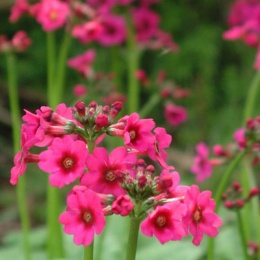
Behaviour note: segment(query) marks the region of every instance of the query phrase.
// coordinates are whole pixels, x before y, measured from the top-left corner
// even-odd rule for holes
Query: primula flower
[[[183,224],[182,219],[186,212],[186,205],[182,204],[183,203],[176,201],[178,202],[168,203],[162,206],[158,206],[148,215],[146,219],[142,222],[140,227],[143,234],[150,237],[155,236],[159,240],[161,244],[163,244],[171,240],[180,240],[188,234],[186,226]]]
[[[29,8],[30,8],[29,4],[27,0],[15,0],[15,2],[11,9],[11,13],[9,19],[10,22],[17,22],[23,14],[29,12]]]
[[[133,15],[133,19],[137,35],[137,40],[140,42],[145,42],[151,40],[152,37],[155,36],[158,30],[158,27],[160,19],[157,13],[156,13],[148,8],[144,7],[142,8],[138,8],[134,9],[132,15]]]
[[[99,34],[97,38],[98,41],[101,45],[106,46],[116,45],[121,44],[125,41],[126,35],[126,27],[124,18],[122,17],[109,14],[107,14],[102,16],[101,21],[102,29]]]
[[[211,191],[204,191],[200,193],[198,186],[192,185],[185,195],[184,202],[187,206],[187,213],[183,220],[187,226],[190,232],[193,237],[192,241],[194,245],[199,246],[204,234],[209,236],[214,237],[218,234],[218,228],[222,225],[222,221],[218,215],[213,212],[215,208],[215,201],[211,197]]]
[[[93,71],[91,65],[94,61],[96,57],[96,55],[95,50],[91,49],[88,50],[82,54],[72,58],[68,60],[67,65],[68,63],[68,66],[78,71],[78,73],[79,73],[86,77],[92,77],[93,73]]]
[[[117,196],[125,194],[125,190],[120,186],[120,178],[126,173],[130,172],[136,162],[136,157],[133,153],[128,153],[125,147],[119,147],[111,151],[109,156],[106,149],[102,147],[98,147],[94,149],[94,154],[89,154],[86,161],[87,165],[89,171],[83,175],[79,183],[88,187],[96,192],[111,194]]]
[[[186,121],[187,119],[187,111],[183,107],[175,105],[176,104],[169,103],[167,104],[166,105],[164,111],[164,115],[168,123],[173,126],[177,126]]]
[[[52,186],[56,186],[60,188],[74,181],[82,175],[86,167],[85,161],[88,153],[85,142],[78,140],[74,141],[71,136],[68,135],[63,138],[58,137],[53,140],[52,144],[48,148],[48,150],[43,152],[39,155],[40,157],[39,168],[44,171],[50,173],[49,181]]]
[[[41,24],[44,31],[52,31],[58,29],[64,25],[67,19],[70,14],[70,9],[68,3],[57,0],[42,0],[39,4],[41,5],[37,7],[37,9],[35,15],[36,16],[36,20]]]
[[[76,97],[80,97],[86,95],[87,91],[87,89],[84,85],[80,84],[76,84],[78,85],[75,85],[73,89],[73,93]]]
[[[126,123],[123,134],[124,138],[124,142],[126,146],[133,148],[140,152],[146,152],[148,148],[149,147],[153,145],[155,141],[155,138],[151,131],[155,126],[153,119],[140,119],[138,114],[137,113],[133,113],[130,115],[122,118],[117,122],[124,122]]]
[[[195,158],[194,157],[194,162],[192,167],[191,170],[192,173],[196,174],[196,180],[200,182],[202,182],[206,179],[210,177],[212,173],[212,165],[208,157],[209,155],[209,150],[205,143],[199,143],[196,147],[197,154]]]
[[[130,212],[134,209],[134,205],[129,196],[125,195],[119,195],[121,196],[117,197],[115,201],[113,201],[112,206],[112,210],[114,214],[120,214],[121,216],[125,216],[129,215]]]
[[[98,235],[102,233],[105,225],[105,219],[102,210],[101,201],[99,197],[91,190],[76,190],[70,193],[67,198],[67,205],[66,212],[63,212],[59,217],[59,222],[64,225],[63,231],[68,234],[75,235],[73,240],[76,245],[80,245],[87,246],[91,244],[94,238],[95,233]]]
[[[25,51],[31,44],[31,39],[30,39],[25,31],[18,31],[13,37],[11,42],[13,47],[15,51],[20,52]]]
[[[245,148],[247,144],[247,140],[245,136],[245,129],[243,128],[236,130],[233,136],[234,139],[238,145],[239,149],[240,150],[246,149]]]

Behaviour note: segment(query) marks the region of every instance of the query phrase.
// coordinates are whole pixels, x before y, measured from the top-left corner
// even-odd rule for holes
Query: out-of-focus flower
[[[165,106],[164,111],[164,115],[167,121],[170,125],[177,126],[186,121],[187,119],[187,113],[186,109],[180,106],[178,106],[172,103],[167,103]]]

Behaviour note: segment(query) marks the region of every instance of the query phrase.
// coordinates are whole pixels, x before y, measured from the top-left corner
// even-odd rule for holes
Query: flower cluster
[[[223,164],[229,161],[239,152],[245,150],[251,156],[252,160],[252,165],[254,166],[258,164],[260,160],[260,117],[258,116],[256,117],[247,119],[246,126],[242,128],[236,130],[233,135],[234,142],[230,143],[225,146],[218,144],[213,146],[212,151],[214,157],[210,158],[210,150],[208,146],[204,143],[199,143],[196,147],[197,155],[195,156],[193,165],[191,169],[192,173],[196,174],[196,180],[201,182],[210,177],[212,173],[212,168]]]
[[[20,175],[25,172],[27,163],[32,162],[38,163],[39,168],[43,171],[49,173],[49,181],[51,185],[60,188],[72,183],[76,183],[68,195],[66,211],[60,215],[59,222],[64,225],[64,232],[73,235],[75,244],[87,246],[93,241],[95,234],[101,234],[105,226],[105,216],[115,214],[123,216],[129,216],[141,222],[141,232],[148,237],[155,236],[162,244],[171,241],[180,240],[189,234],[193,236],[193,244],[199,246],[204,234],[215,237],[222,222],[218,215],[214,213],[215,203],[209,190],[201,192],[196,184],[190,187],[180,185],[180,176],[173,166],[167,164],[167,154],[165,150],[171,144],[171,136],[167,134],[164,128],[156,127],[153,119],[141,119],[137,113],[130,114],[121,118],[115,122],[116,117],[122,108],[122,103],[118,101],[109,106],[100,106],[96,102],[92,102],[87,106],[79,100],[74,107],[67,107],[63,104],[58,105],[55,111],[48,107],[42,107],[34,114],[27,111],[23,118],[21,150],[15,157],[15,164],[11,172],[11,183],[16,184]],[[104,147],[99,144],[106,135],[122,138],[124,145],[117,147],[110,152]],[[28,151],[34,146],[48,148],[38,154],[32,154]],[[145,155],[157,163],[161,170],[157,170],[153,165],[147,165],[144,159]]]
[[[227,40],[242,40],[245,44],[258,49],[254,65],[254,68],[258,70],[260,67],[260,38],[259,39],[260,33],[260,25],[259,20],[260,8],[260,4],[258,0],[237,0],[231,5],[228,19],[228,23],[231,28],[223,34],[223,38]]]

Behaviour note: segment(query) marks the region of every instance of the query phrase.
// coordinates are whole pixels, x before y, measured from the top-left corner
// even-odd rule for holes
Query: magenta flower
[[[218,215],[213,212],[215,208],[215,201],[211,197],[211,191],[204,191],[200,193],[199,189],[197,185],[192,185],[186,193],[184,200],[184,202],[187,206],[187,213],[183,220],[187,226],[190,232],[193,237],[192,241],[194,245],[199,246],[204,234],[209,236],[214,237],[219,233],[218,228],[222,225],[222,221]]]
[[[54,138],[53,142],[48,148],[48,150],[43,152],[39,155],[40,157],[39,168],[44,171],[50,173],[49,181],[52,186],[56,186],[60,188],[74,181],[82,175],[86,167],[85,161],[88,153],[85,142],[78,140],[74,141],[71,136],[68,135],[63,138]]]
[[[196,174],[196,179],[198,182],[202,182],[206,179],[210,177],[212,173],[212,165],[208,157],[209,155],[209,150],[205,143],[199,143],[196,147],[197,154],[195,158],[194,157],[194,162],[192,167],[191,170],[192,173]]]
[[[155,137],[155,142],[153,146],[149,146],[148,149],[148,156],[153,160],[157,160],[162,167],[166,168],[168,167],[165,162],[166,162],[168,156],[164,148],[168,148],[170,146],[172,139],[171,135],[167,134],[165,129],[166,128],[158,127],[154,129]]]
[[[70,193],[67,198],[67,205],[66,212],[63,212],[59,217],[59,222],[64,225],[63,231],[68,234],[74,235],[73,241],[77,245],[89,246],[92,242],[95,234],[100,235],[104,229],[105,223],[105,219],[102,211],[101,200],[93,191],[89,190],[76,190]]]
[[[141,7],[143,8],[134,9],[132,14],[137,35],[137,40],[140,42],[145,42],[151,40],[151,38],[155,36],[158,30],[158,27],[160,19],[158,15],[158,14],[146,7]]]
[[[120,196],[116,198],[116,199],[112,204],[112,210],[114,214],[120,214],[121,216],[125,216],[129,215],[132,210],[134,209],[134,205],[129,196],[125,195],[120,195]]]
[[[81,97],[87,94],[87,89],[84,85],[80,84],[78,84],[74,86],[73,90],[73,94],[77,97]]]
[[[180,240],[188,234],[186,226],[182,223],[182,218],[186,213],[186,206],[180,202],[175,202],[173,203],[168,203],[162,206],[157,206],[154,211],[152,211],[142,223],[140,227],[143,234],[150,237],[154,236],[158,239],[161,244],[163,244],[171,240]]]
[[[41,5],[37,7],[37,9],[35,14],[36,16],[36,20],[41,24],[44,31],[52,31],[58,29],[64,25],[67,20],[67,19],[70,14],[70,9],[68,3],[57,0],[42,0],[39,4]]]
[[[94,61],[96,57],[96,55],[95,50],[91,49],[88,50],[82,54],[72,58],[68,60],[67,65],[68,63],[68,66],[78,71],[78,73],[79,73],[86,77],[91,77],[93,73],[92,67],[91,66]]]
[[[153,119],[140,119],[138,114],[133,112],[130,116],[126,116],[120,119],[119,122],[125,122],[126,124],[125,128],[124,129],[124,141],[125,145],[134,149],[135,149],[140,152],[146,152],[148,148],[149,147],[153,145],[155,141],[155,138],[151,131],[155,126]]]
[[[181,124],[187,120],[187,111],[183,107],[175,105],[176,104],[170,103],[168,104],[166,104],[164,111],[164,115],[168,123],[173,126],[177,126]]]
[[[125,190],[120,186],[120,179],[125,174],[131,171],[136,162],[136,156],[132,153],[128,153],[125,147],[119,147],[111,151],[109,156],[106,149],[102,147],[98,147],[94,149],[94,153],[89,155],[86,160],[88,172],[83,175],[80,181],[80,185],[84,185],[93,190],[100,193],[111,194],[117,196],[125,194]]]
[[[116,45],[121,44],[125,41],[126,35],[126,27],[124,18],[110,14],[106,14],[101,17],[101,21],[102,29],[99,34],[97,38],[98,41],[101,45],[106,46]]]
[[[245,149],[245,148],[247,144],[247,140],[245,134],[245,129],[243,128],[239,128],[241,129],[236,130],[233,136],[233,137],[236,142],[238,146],[239,150],[241,150]]]
[[[18,52],[22,52],[26,50],[31,44],[31,39],[30,39],[25,31],[18,31],[13,37],[11,43],[14,50]]]
[[[10,22],[17,22],[23,14],[28,13],[30,8],[29,4],[27,0],[15,0],[15,2],[11,9],[11,13],[9,19]]]

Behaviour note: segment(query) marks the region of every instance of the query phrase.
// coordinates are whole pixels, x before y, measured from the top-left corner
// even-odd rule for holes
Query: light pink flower
[[[120,214],[121,216],[125,216],[129,215],[132,210],[134,209],[134,205],[129,196],[125,195],[119,195],[121,196],[117,197],[115,201],[113,201],[112,206],[112,210],[114,214]]]
[[[11,13],[9,19],[10,22],[17,22],[23,14],[29,12],[29,4],[27,0],[15,0],[15,2],[11,9]]]
[[[181,124],[187,120],[187,113],[186,109],[180,106],[178,106],[172,103],[167,103],[164,109],[164,115],[168,123],[173,126],[177,126]]]
[[[28,34],[24,31],[18,31],[13,37],[11,42],[12,46],[13,47],[15,51],[20,52],[25,51],[31,44],[31,40],[28,36]]]
[[[155,36],[158,30],[158,27],[160,19],[157,13],[146,7],[141,7],[143,8],[135,8],[133,11],[132,16],[133,14],[133,19],[137,35],[137,40],[140,42],[145,42],[151,40],[152,37]]]
[[[197,154],[195,158],[194,157],[194,162],[192,167],[191,170],[192,173],[196,174],[196,180],[200,182],[202,182],[206,179],[210,177],[212,173],[212,165],[208,157],[209,155],[209,150],[205,143],[200,142],[196,147]]]
[[[90,49],[88,50],[82,54],[75,57],[69,59],[67,63],[69,67],[70,67],[78,71],[78,73],[79,73],[86,77],[92,77],[93,73],[92,67],[92,63],[93,63],[96,57],[96,54],[94,49]]]
[[[70,9],[68,3],[60,1],[61,0],[43,0],[40,2],[40,6],[38,6],[35,14],[36,16],[36,20],[41,24],[44,31],[52,31],[61,28],[66,23],[67,19],[70,14]]]
[[[48,148],[48,150],[43,152],[39,155],[40,157],[39,168],[44,171],[50,173],[49,181],[52,186],[56,186],[60,188],[74,181],[78,178],[81,177],[86,167],[85,161],[88,153],[85,142],[78,140],[74,141],[71,136],[68,135],[63,138],[54,138],[53,142]]]
[[[197,185],[192,185],[185,195],[184,202],[187,206],[187,213],[183,220],[187,226],[190,232],[193,237],[192,241],[194,245],[199,246],[204,234],[209,236],[214,237],[219,233],[218,228],[222,225],[222,221],[218,215],[214,213],[215,207],[215,201],[211,197],[211,191],[204,191],[200,193],[199,189]]]
[[[186,226],[182,223],[182,218],[186,213],[186,206],[180,202],[176,202],[172,203],[168,203],[162,206],[158,206],[148,215],[146,219],[142,222],[140,227],[143,234],[150,237],[155,236],[159,240],[161,244],[163,244],[171,240],[180,240],[187,235],[187,230]]]
[[[117,16],[110,14],[106,14],[101,17],[101,21],[102,29],[99,34],[97,38],[98,41],[101,45],[106,46],[116,45],[121,44],[125,41],[126,35],[126,28],[125,21],[123,17]]]
[[[133,153],[128,153],[125,147],[119,147],[111,151],[110,156],[106,149],[102,147],[98,147],[94,149],[94,153],[89,155],[86,161],[88,169],[88,172],[83,175],[79,183],[88,187],[96,192],[111,194],[117,196],[125,194],[125,190],[120,186],[120,178],[126,173],[130,172],[136,162],[136,157]]]
[[[155,126],[153,119],[140,119],[138,114],[136,113],[132,113],[131,115],[127,116],[124,117],[119,120],[119,122],[125,122],[126,124],[124,130],[124,141],[125,145],[134,149],[135,149],[140,152],[146,152],[148,148],[149,147],[153,145],[155,141],[155,138],[151,131]]]
[[[155,141],[154,145],[148,147],[148,156],[153,160],[157,160],[162,167],[167,168],[167,164],[165,163],[167,159],[168,156],[164,148],[168,148],[170,146],[172,139],[171,135],[167,134],[165,128],[159,127],[158,127],[154,129],[155,137]]]
[[[97,235],[101,234],[104,228],[105,224],[105,219],[102,211],[101,200],[93,191],[89,190],[75,190],[69,194],[67,198],[67,205],[66,212],[63,212],[59,217],[59,222],[64,225],[63,231],[68,234],[74,235],[73,241],[76,245],[80,245],[87,246],[91,244],[94,238],[94,235],[97,234]]]

